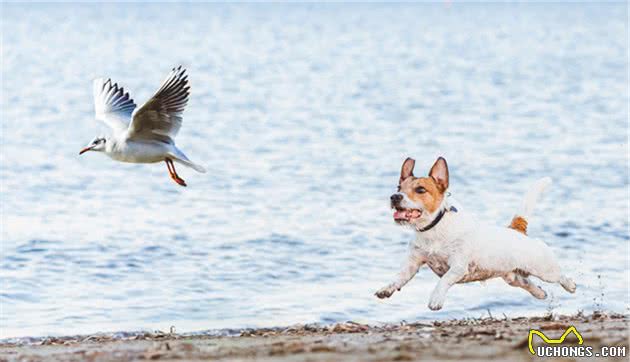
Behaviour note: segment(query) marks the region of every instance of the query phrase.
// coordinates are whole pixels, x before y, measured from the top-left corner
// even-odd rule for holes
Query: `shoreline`
[[[90,361],[173,360],[272,360],[287,361],[364,360],[387,361],[458,359],[489,360],[529,360],[536,357],[531,355],[528,348],[528,335],[531,328],[539,329],[554,339],[574,325],[584,339],[584,344],[597,349],[602,346],[624,346],[629,353],[630,315],[596,312],[590,315],[562,315],[539,317],[495,318],[491,317],[424,322],[372,325],[349,322],[327,325],[311,324],[272,328],[226,329],[223,336],[214,331],[181,334],[166,332],[125,332],[59,337],[43,337],[31,338],[25,343],[0,343],[0,361]],[[569,344],[577,340],[569,336],[565,342]],[[541,339],[535,339],[534,344],[542,344]],[[621,360],[612,358],[598,360]]]

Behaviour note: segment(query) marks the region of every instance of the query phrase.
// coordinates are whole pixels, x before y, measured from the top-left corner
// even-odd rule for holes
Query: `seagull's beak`
[[[89,146],[87,147],[86,147],[80,150],[79,155],[83,154],[84,153],[93,149],[95,147],[93,146]]]

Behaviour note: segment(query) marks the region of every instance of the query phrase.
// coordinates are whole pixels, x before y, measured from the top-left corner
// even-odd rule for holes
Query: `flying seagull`
[[[180,163],[199,172],[205,173],[205,169],[189,160],[185,154],[176,147],[173,139],[181,128],[183,110],[188,101],[189,89],[186,71],[180,66],[173,69],[153,96],[143,105],[139,109],[124,89],[110,80],[101,78],[94,80],[93,86],[94,90],[95,118],[103,122],[113,129],[113,136],[97,137],[81,150],[79,155],[89,151],[103,152],[114,160],[132,163],[154,163],[164,161],[167,167],[171,178],[179,185],[186,186],[185,181],[179,177],[175,170],[173,161]]]

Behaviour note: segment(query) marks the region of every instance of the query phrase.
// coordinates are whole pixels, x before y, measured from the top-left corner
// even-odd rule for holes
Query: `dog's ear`
[[[401,170],[401,176],[400,174],[399,184],[403,182],[406,178],[413,176],[413,171],[415,164],[415,160],[411,158],[407,158],[403,163]]]
[[[449,184],[449,175],[448,166],[446,161],[443,157],[439,157],[434,164],[429,172],[429,176],[433,178],[436,182],[443,193],[448,188]]]

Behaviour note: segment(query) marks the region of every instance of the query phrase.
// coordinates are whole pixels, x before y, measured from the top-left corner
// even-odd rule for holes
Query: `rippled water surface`
[[[0,337],[175,328],[182,331],[351,320],[374,323],[435,318],[477,317],[487,313],[512,316],[599,309],[627,312],[628,278],[627,5],[469,5],[451,4],[387,6],[369,5],[4,5],[2,17],[2,180],[1,327]],[[391,300],[377,300],[372,293],[392,280],[414,233],[393,224],[387,198],[395,188],[402,159],[415,156],[418,174],[426,171],[439,154],[450,162],[452,196],[482,218],[504,225],[511,217],[529,184],[541,176],[553,176],[554,185],[539,206],[529,233],[548,242],[579,289],[573,296],[554,285],[546,286],[551,300],[540,301],[499,281],[454,286],[442,311],[432,313],[426,306],[437,277],[426,268]],[[92,119],[91,79],[105,75],[124,85],[139,104],[149,97],[172,66],[181,63],[189,68],[192,94],[177,143],[190,158],[209,169],[206,175],[178,168],[190,187],[181,189],[168,178],[165,164],[139,165],[121,164],[95,153],[78,156],[78,150],[104,128]]]

